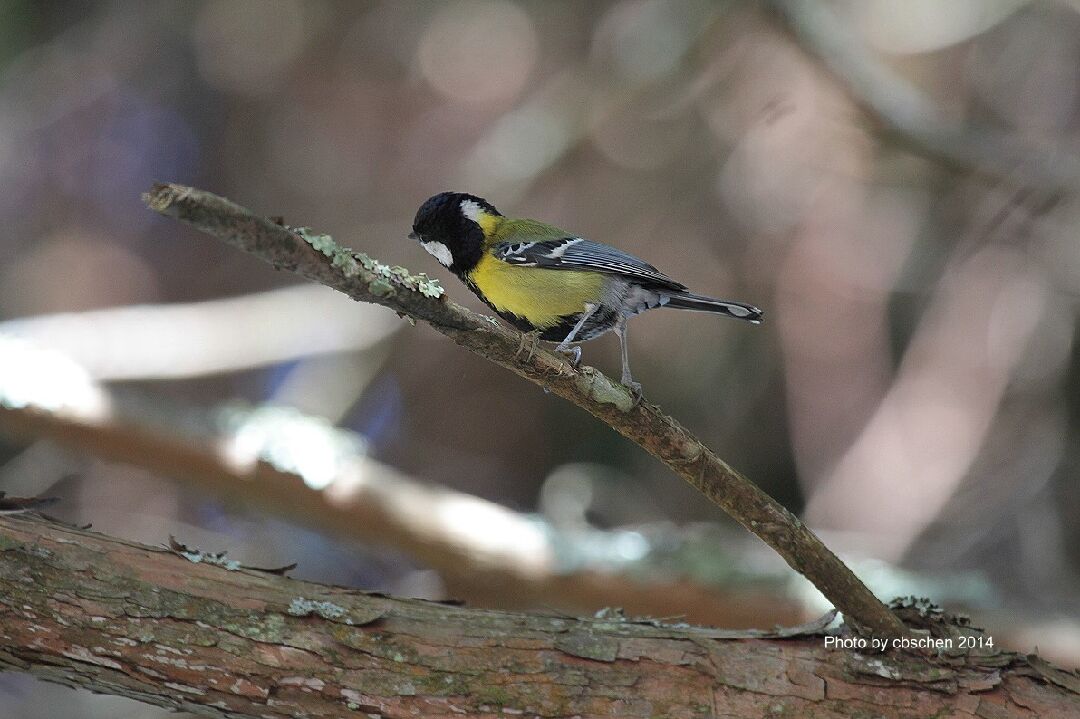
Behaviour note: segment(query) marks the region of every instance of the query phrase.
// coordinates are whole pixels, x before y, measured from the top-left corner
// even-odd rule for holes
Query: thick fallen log
[[[0,516],[0,668],[31,673],[50,681],[216,717],[560,717],[762,717],[1080,716],[1080,677],[1030,657],[995,651],[980,656],[866,652],[827,647],[817,625],[793,636],[629,621],[617,616],[587,620],[480,610],[416,600],[405,600],[300,581],[236,566],[215,556],[138,545],[32,516]]]

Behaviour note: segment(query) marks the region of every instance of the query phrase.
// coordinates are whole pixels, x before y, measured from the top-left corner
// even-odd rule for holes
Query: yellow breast
[[[567,316],[583,312],[586,303],[597,301],[601,293],[603,278],[599,273],[530,268],[510,265],[486,253],[469,275],[469,279],[497,310],[514,314],[527,320],[536,327],[542,329],[554,326]]]

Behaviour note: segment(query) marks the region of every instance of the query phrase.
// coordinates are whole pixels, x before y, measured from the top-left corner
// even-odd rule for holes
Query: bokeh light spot
[[[951,0],[945,3],[938,0],[908,0],[902,3],[891,0],[860,0],[843,4],[844,8],[874,46],[887,52],[902,54],[935,51],[966,40],[991,28],[1025,5],[1029,4],[1029,0]]]
[[[542,107],[532,107],[512,112],[503,117],[496,125],[488,141],[478,146],[466,165],[466,176],[479,185],[483,185],[488,178],[497,182],[523,180],[533,177],[555,160],[567,141],[570,129],[567,122]]]
[[[274,89],[288,67],[298,56],[309,33],[305,23],[305,7],[293,0],[279,0],[272,5],[254,0],[216,0],[204,6],[194,28],[194,37],[200,71],[207,82],[224,91],[245,94],[260,94]]]
[[[467,0],[444,5],[432,18],[421,39],[418,49],[418,63],[423,76],[435,90],[449,98],[464,103],[503,101],[515,97],[522,90],[537,59],[538,42],[533,22],[521,8],[511,2],[482,0]]]
[[[631,82],[650,82],[665,77],[676,69],[692,40],[699,13],[708,6],[695,3],[675,4],[653,0],[634,0],[615,5],[600,22],[595,35],[594,47],[600,56],[610,60],[618,73]]]
[[[121,305],[157,299],[159,289],[154,269],[128,247],[97,234],[71,229],[42,239],[29,251],[0,269],[0,306],[8,317]]]

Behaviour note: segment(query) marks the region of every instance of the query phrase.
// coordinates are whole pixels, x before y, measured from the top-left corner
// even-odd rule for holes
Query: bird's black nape
[[[501,216],[497,209],[485,199],[468,193],[452,192],[441,192],[427,199],[419,208],[413,226],[423,218],[429,218],[445,213],[462,214],[461,202],[471,202],[487,213]]]
[[[431,252],[432,242],[445,247],[452,259],[449,269],[456,274],[461,275],[473,268],[481,258],[484,239],[483,230],[475,220],[478,210],[492,215],[501,216],[497,209],[485,199],[467,193],[443,192],[431,197],[420,206],[413,223],[413,235]]]

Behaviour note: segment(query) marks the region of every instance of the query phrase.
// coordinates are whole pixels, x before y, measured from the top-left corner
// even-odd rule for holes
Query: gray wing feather
[[[567,237],[562,239],[536,242],[505,242],[495,246],[494,251],[495,256],[510,264],[550,269],[573,270],[587,270],[616,275],[654,287],[683,291],[687,287],[671,279],[643,260],[610,246],[574,237]]]

